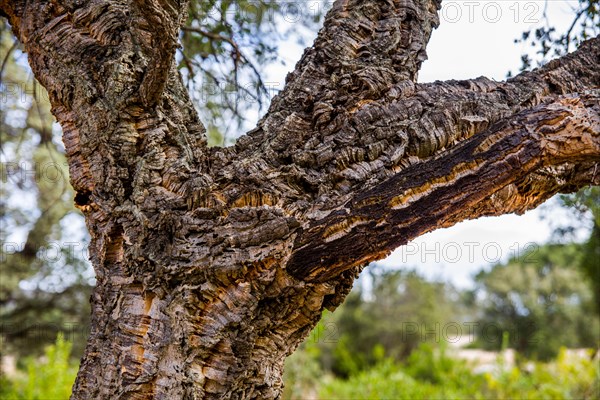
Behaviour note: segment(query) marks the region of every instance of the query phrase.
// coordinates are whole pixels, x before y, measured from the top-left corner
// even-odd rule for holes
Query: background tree
[[[441,282],[429,282],[412,270],[386,270],[371,266],[369,270],[372,287],[366,291],[361,285],[351,293],[341,307],[330,317],[326,318],[326,325],[328,329],[319,342],[320,356],[323,368],[343,377],[347,377],[369,368],[386,358],[390,357],[398,361],[404,360],[423,342],[438,343],[442,341],[441,334],[442,328],[446,323],[461,321],[461,307],[458,292],[448,285]]]
[[[26,63],[26,58],[18,48],[4,21],[0,21],[0,53],[4,55],[2,65],[2,95],[0,111],[1,174],[0,197],[0,242],[2,246],[0,256],[2,264],[0,272],[0,324],[2,328],[2,353],[7,351],[16,354],[39,354],[45,344],[53,343],[59,331],[75,343],[75,352],[82,353],[88,330],[90,309],[87,303],[93,282],[93,273],[89,268],[84,238],[77,234],[77,229],[66,229],[82,216],[72,205],[73,191],[68,181],[68,171],[59,129],[55,129],[46,92],[34,79]]]
[[[522,62],[521,71],[528,70],[534,66],[541,66],[547,63],[552,57],[564,55],[573,50],[583,41],[596,36],[600,33],[600,2],[596,0],[579,0],[571,4],[573,16],[567,30],[563,31],[557,30],[554,24],[544,10],[543,19],[543,25],[524,31],[521,38],[515,40],[515,43],[528,43],[535,52],[533,59],[529,54],[522,55]],[[562,205],[574,211],[572,221],[564,225],[559,225],[554,229],[559,241],[572,240],[575,232],[580,230],[585,221],[590,221],[591,231],[586,245],[581,248],[584,254],[580,259],[580,266],[591,285],[595,300],[596,311],[600,313],[600,247],[600,188],[596,187],[590,187],[581,190],[576,194],[558,196]]]
[[[546,360],[556,356],[561,346],[574,348],[587,347],[595,347],[600,339],[600,318],[594,308],[592,292],[578,266],[584,253],[581,244],[562,245],[554,244],[542,246],[510,260],[505,264],[497,264],[490,270],[479,273],[476,278],[479,286],[478,300],[482,305],[484,315],[479,326],[480,330],[478,334],[479,344],[485,348],[497,350],[501,348],[504,333],[509,334],[509,346],[527,356]]]
[[[562,204],[573,212],[572,221],[564,227],[557,229],[557,234],[561,237],[567,237],[579,228],[584,221],[589,221],[590,229],[589,237],[585,243],[581,248],[582,254],[579,264],[584,276],[590,284],[595,301],[595,308],[597,313],[600,313],[600,203],[600,186],[584,188],[576,194],[559,196]]]
[[[573,16],[570,24],[566,31],[558,31],[555,26],[556,21],[551,21],[545,10],[542,17],[543,24],[523,32],[521,38],[515,39],[515,43],[523,43],[528,44],[536,51],[533,57],[529,54],[523,54],[521,58],[522,62],[521,71],[529,70],[533,67],[538,67],[543,65],[555,57],[564,55],[572,51],[583,41],[597,36],[600,32],[600,2],[597,0],[578,0],[575,2],[569,2],[568,5],[573,9]],[[549,1],[545,0],[546,9]],[[513,75],[509,71],[509,76]]]

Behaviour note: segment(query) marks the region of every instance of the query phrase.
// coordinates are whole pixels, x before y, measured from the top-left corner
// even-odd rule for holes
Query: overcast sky
[[[451,79],[466,79],[483,76],[502,81],[509,70],[519,71],[521,54],[529,50],[526,45],[514,43],[514,39],[520,37],[523,31],[537,27],[544,23],[544,12],[557,31],[565,31],[570,23],[573,14],[571,10],[578,1],[550,0],[546,1],[460,1],[448,0],[443,3],[440,27],[434,31],[427,50],[429,58],[424,64],[419,77],[420,82]],[[548,223],[540,218],[540,208],[520,216],[511,215],[467,221],[446,229],[442,229],[423,236],[396,251],[381,263],[389,267],[412,266],[429,278],[443,278],[460,287],[470,287],[472,283],[472,274],[493,263],[521,254],[527,249],[549,240],[552,230]],[[275,66],[269,68],[267,82],[283,82],[285,76],[302,54],[303,47],[291,42],[281,47],[283,59],[288,62],[285,67]],[[545,206],[555,214],[561,213],[555,207]],[[554,220],[562,218],[556,214]]]

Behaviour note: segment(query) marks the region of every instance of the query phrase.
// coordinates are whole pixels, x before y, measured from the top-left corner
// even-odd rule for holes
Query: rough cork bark
[[[184,1],[101,0],[85,1],[0,0],[0,14],[7,17],[25,48],[36,76],[49,92],[54,114],[62,127],[77,204],[84,213],[92,239],[90,255],[99,282],[92,297],[92,330],[73,393],[72,399],[276,398],[281,394],[283,362],[317,322],[324,308],[333,309],[342,302],[361,268],[421,234],[466,219],[528,210],[556,193],[600,183],[600,38],[591,39],[575,53],[502,83],[484,79],[416,84],[416,78],[431,31],[438,25],[438,0],[345,0],[335,2],[314,45],[307,50],[258,127],[229,148],[207,148],[203,129],[173,63],[177,37],[187,7]]]

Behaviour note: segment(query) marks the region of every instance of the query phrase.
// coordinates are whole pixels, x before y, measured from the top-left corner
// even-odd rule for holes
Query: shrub
[[[47,347],[42,358],[28,358],[25,362],[26,372],[23,376],[10,380],[4,377],[0,383],[0,397],[4,400],[20,399],[33,400],[56,400],[69,399],[79,365],[71,362],[69,358],[71,351],[72,343],[66,340],[59,334],[55,344]]]

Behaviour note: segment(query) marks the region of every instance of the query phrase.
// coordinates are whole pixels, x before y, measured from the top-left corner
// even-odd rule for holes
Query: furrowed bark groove
[[[276,398],[281,394],[283,362],[317,323],[324,308],[334,310],[343,300],[363,266],[425,232],[479,216],[526,211],[555,193],[600,183],[600,68],[600,38],[587,41],[574,53],[503,83],[484,79],[416,84],[416,79],[430,35],[439,22],[437,0],[336,0],[314,45],[307,50],[258,127],[229,148],[207,148],[204,131],[173,62],[178,30],[186,14],[186,2],[117,0],[71,1],[0,1],[0,11],[26,49],[35,76],[48,90],[54,114],[61,125],[78,207],[83,211],[92,239],[90,255],[99,282],[92,296],[92,330],[73,392],[72,399]]]

